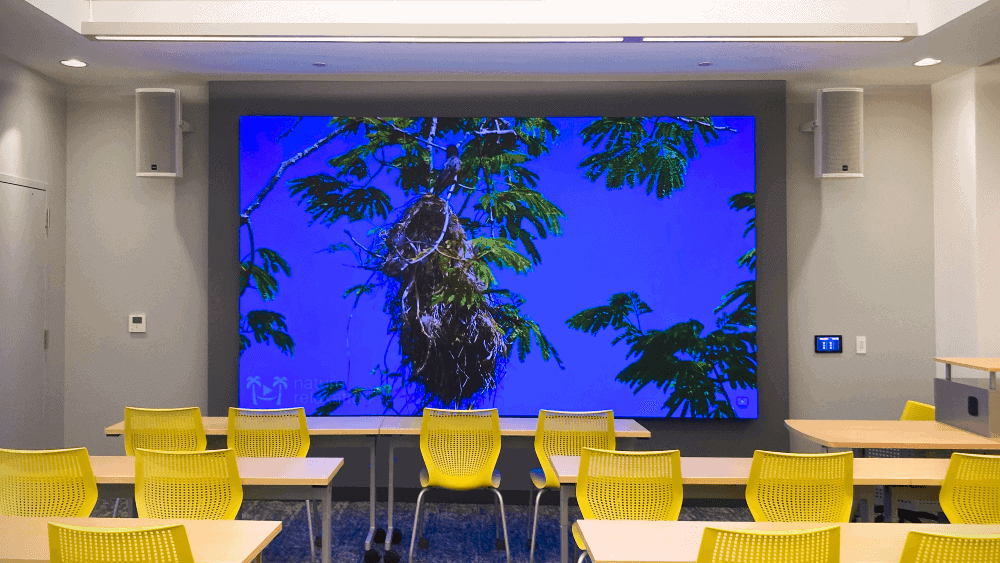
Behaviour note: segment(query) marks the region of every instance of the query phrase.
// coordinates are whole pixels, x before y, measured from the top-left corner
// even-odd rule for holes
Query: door
[[[44,418],[45,358],[44,342],[46,277],[46,191],[0,180],[0,422],[0,448],[38,448],[43,441],[46,426]]]

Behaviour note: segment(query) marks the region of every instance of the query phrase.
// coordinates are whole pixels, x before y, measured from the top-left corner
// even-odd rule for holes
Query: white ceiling
[[[893,87],[931,84],[959,72],[1000,58],[1000,0],[955,0],[950,7],[980,5],[903,44],[739,44],[722,43],[532,44],[383,44],[277,43],[103,43],[89,40],[25,0],[0,0],[0,53],[68,85],[200,84],[212,80],[683,80],[702,79],[779,79],[788,81],[790,94],[806,93],[823,86]],[[952,12],[928,11],[924,0],[914,0],[909,12],[925,11],[920,29],[931,28]],[[915,68],[911,63],[929,55],[946,61],[935,67]],[[83,70],[63,67],[58,60],[75,57],[91,64]],[[531,0],[509,3],[527,7],[536,4]],[[711,67],[698,67],[701,61],[712,61]],[[318,61],[328,65],[322,69],[312,65]],[[162,0],[148,5],[173,3]]]

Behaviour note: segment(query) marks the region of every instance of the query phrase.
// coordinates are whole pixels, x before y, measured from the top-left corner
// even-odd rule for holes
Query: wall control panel
[[[146,313],[135,312],[128,315],[128,329],[129,333],[146,333]]]
[[[817,335],[814,337],[815,341],[815,353],[842,353],[842,335]]]

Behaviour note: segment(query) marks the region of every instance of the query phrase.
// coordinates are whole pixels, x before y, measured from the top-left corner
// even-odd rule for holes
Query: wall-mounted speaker
[[[863,104],[863,88],[830,88],[818,90],[816,97],[814,131],[815,157],[815,177],[820,178],[863,178]]]
[[[182,177],[182,131],[185,125],[181,118],[181,98],[179,90],[162,88],[144,88],[136,90],[136,175],[142,177],[161,177],[178,178]]]

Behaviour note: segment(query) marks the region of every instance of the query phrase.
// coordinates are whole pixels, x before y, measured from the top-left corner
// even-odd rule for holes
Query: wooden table
[[[791,432],[819,445],[830,448],[848,448],[860,450],[875,448],[933,450],[1000,450],[1000,440],[992,439],[935,421],[873,421],[851,420],[786,420],[785,424]],[[864,457],[863,450],[858,457]]]
[[[1000,370],[1000,358],[953,358],[937,357],[934,361],[945,364],[945,379],[952,380],[952,366],[958,366],[981,371],[985,371],[989,373],[989,389],[996,389],[997,385],[996,372]]]
[[[874,486],[940,485],[946,472],[949,460],[939,459],[867,458],[855,458],[853,472],[856,498],[865,499],[867,506],[867,521],[872,522],[874,518]],[[744,499],[753,458],[681,457],[681,472],[685,498]],[[575,495],[575,486],[579,472],[580,456],[551,456],[551,460],[560,484],[560,532],[561,552],[564,544],[568,556],[568,500]]]
[[[593,563],[606,563],[624,561],[635,563],[692,563],[696,561],[704,530],[708,527],[727,529],[773,530],[805,529],[829,526],[831,524],[677,521],[618,521],[580,520],[578,524],[587,550]],[[908,531],[915,530],[961,534],[1000,534],[1000,525],[880,524],[841,524],[841,563],[898,563]]]
[[[333,416],[331,417],[306,417],[310,436],[314,445],[318,442],[328,442],[340,447],[364,447],[369,449],[370,484],[370,527],[365,542],[365,550],[371,549],[376,528],[376,479],[375,475],[376,461],[376,441],[384,416]],[[227,436],[228,426],[228,417],[215,417],[203,416],[202,421],[207,437],[215,437],[210,447],[226,448],[226,442],[218,438]],[[124,420],[105,428],[106,436],[120,436],[124,434]],[[314,440],[320,436],[322,440]]]
[[[418,447],[418,441],[422,423],[422,417],[403,417],[385,416],[379,435],[389,436],[389,472],[388,495],[388,522],[385,549],[390,551],[393,532],[394,490],[394,449],[400,447]],[[515,438],[528,438],[532,440],[530,444],[520,444],[532,447],[538,421],[537,417],[524,418],[514,417],[500,417],[500,428],[502,437]],[[636,440],[640,438],[647,439],[651,436],[651,432],[633,419],[614,419],[616,436],[619,440],[620,449],[634,450]],[[565,557],[562,563],[567,563]]]
[[[281,522],[260,521],[124,519],[116,518],[32,518],[0,516],[0,562],[41,563],[49,561],[48,522],[85,526],[114,528],[170,525],[179,523],[185,526],[195,562],[200,563],[250,563],[277,535],[282,527]]]
[[[316,500],[322,503],[321,563],[330,563],[331,551],[331,521],[332,479],[344,465],[343,458],[236,458],[243,489],[244,498],[250,500]],[[99,497],[110,498],[123,498],[134,497],[135,471],[135,458],[127,456],[91,456],[90,460],[98,486]]]

